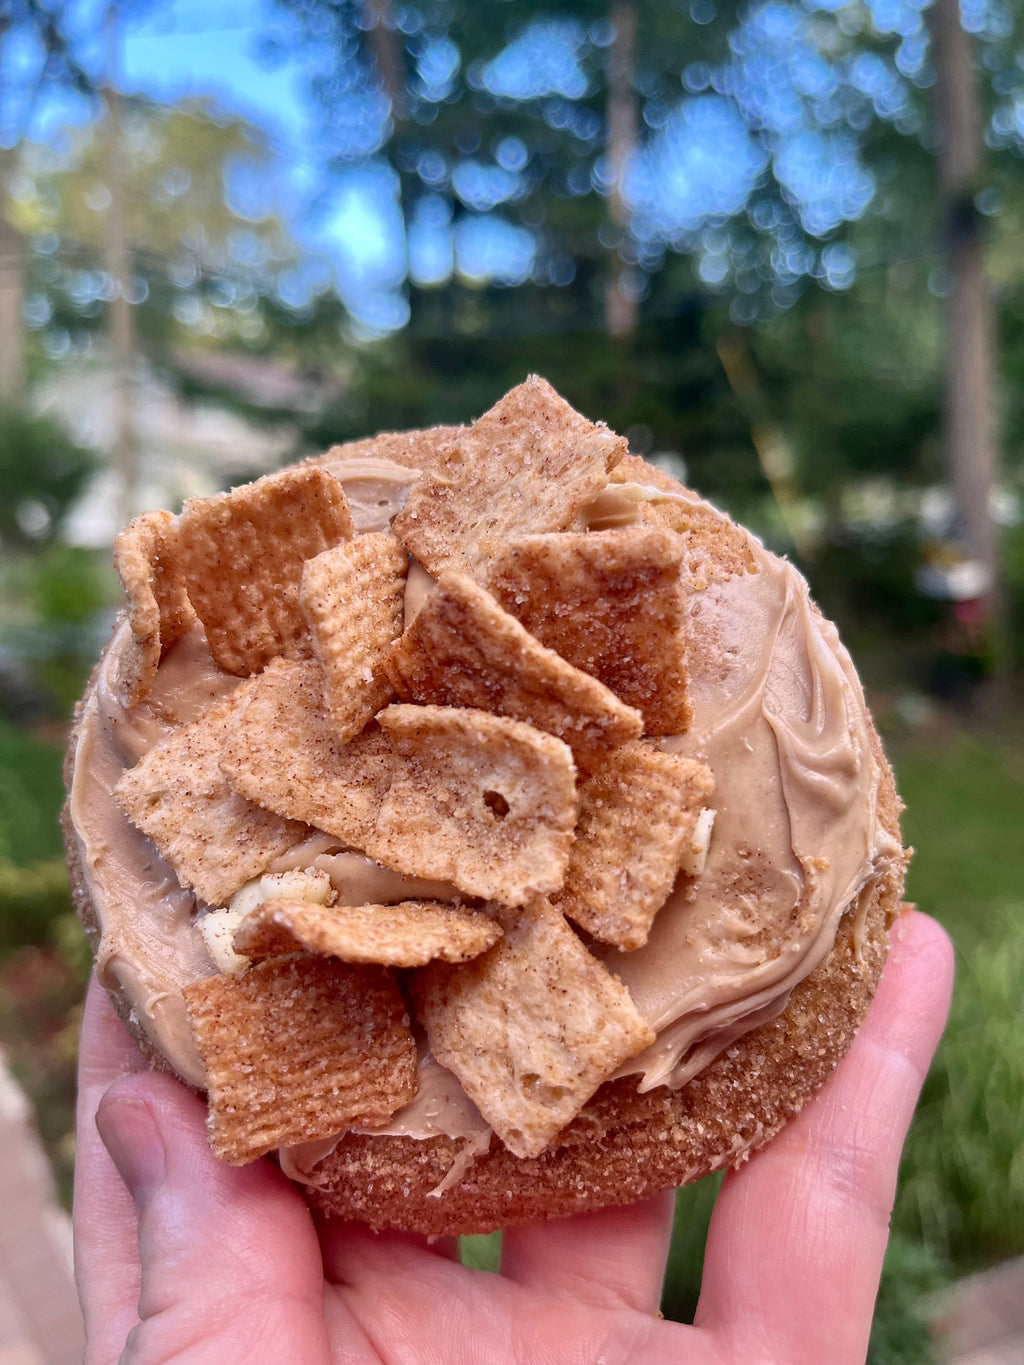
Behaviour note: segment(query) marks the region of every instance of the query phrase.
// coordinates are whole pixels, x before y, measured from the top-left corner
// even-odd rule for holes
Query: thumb
[[[106,1092],[95,1119],[101,1137],[139,1211],[139,1253],[141,1272],[139,1323],[130,1334],[122,1360],[125,1365],[158,1365],[171,1359],[192,1365],[244,1358],[255,1363],[293,1358],[314,1362],[328,1359],[323,1310],[323,1275],[317,1238],[307,1206],[276,1168],[264,1160],[237,1170],[215,1159],[207,1147],[204,1104],[171,1077],[150,1073],[123,1077]]]

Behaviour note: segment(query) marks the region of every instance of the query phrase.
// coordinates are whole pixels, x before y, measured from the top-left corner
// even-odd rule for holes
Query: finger
[[[139,1324],[132,1332],[124,1358],[126,1365],[153,1365],[187,1355],[190,1362],[221,1362],[235,1359],[325,1361],[329,1358],[323,1315],[323,1276],[316,1236],[307,1206],[278,1170],[265,1160],[235,1169],[213,1157],[206,1142],[206,1106],[172,1078],[152,1073],[121,1079],[107,1093],[96,1112],[99,1132],[139,1211],[138,1241],[141,1264]]]
[[[86,1365],[104,1365],[117,1358],[129,1332],[136,1322],[139,1281],[136,1209],[101,1140],[95,1124],[96,1109],[103,1094],[118,1076],[142,1069],[146,1063],[95,978],[90,983],[85,1002],[79,1056],[74,1203],[75,1269],[87,1334]]]
[[[812,1104],[739,1174],[727,1178],[715,1210],[708,1241],[703,1287],[695,1323],[730,1340],[737,1357],[851,1365],[864,1359],[886,1243],[900,1151],[927,1067],[939,1040],[948,1010],[952,979],[952,950],[944,931],[925,915],[907,914],[894,926],[891,953],[874,1003],[846,1058]]]
[[[370,1249],[375,1255],[383,1246],[396,1261],[408,1259],[410,1263],[417,1263],[421,1257],[430,1257],[449,1262],[457,1261],[459,1256],[458,1239],[454,1237],[429,1237],[421,1234],[392,1231],[376,1232],[364,1225],[335,1218],[317,1216],[316,1222],[320,1241],[324,1275],[328,1282],[341,1285],[349,1282],[354,1268]]]
[[[342,1313],[346,1323],[356,1323],[379,1360],[412,1365],[434,1365],[443,1360],[555,1362],[572,1360],[579,1365],[633,1365],[667,1365],[683,1358],[683,1346],[694,1349],[684,1358],[693,1365],[710,1365],[709,1347],[692,1329],[661,1322],[651,1315],[617,1305],[596,1304],[589,1292],[578,1298],[552,1291],[549,1285],[530,1286],[464,1267],[444,1256],[427,1254],[422,1239],[390,1232],[378,1234],[356,1223],[333,1226],[333,1283],[326,1300],[329,1320]]]
[[[538,1288],[550,1294],[605,1307],[626,1307],[650,1314],[658,1310],[672,1227],[674,1194],[667,1192],[647,1201],[628,1207],[606,1209],[548,1223],[509,1229],[503,1236],[501,1275],[522,1285]]]

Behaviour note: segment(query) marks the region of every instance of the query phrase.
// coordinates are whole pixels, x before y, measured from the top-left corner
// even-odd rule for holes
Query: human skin
[[[822,1365],[860,1365],[865,1359],[902,1145],[924,1076],[944,1026],[952,988],[952,949],[939,925],[912,911],[894,924],[890,957],[869,1014],[846,1057],[811,1104],[723,1184],[709,1231],[701,1296],[692,1327],[656,1317],[671,1231],[673,1200],[670,1192],[641,1204],[506,1231],[499,1275],[460,1266],[455,1243],[315,1218],[298,1192],[267,1159],[238,1170],[215,1160],[207,1148],[204,1103],[167,1075],[151,1072],[95,981],[87,999],[82,1038],[75,1200],[76,1266],[88,1337],[85,1365],[210,1365],[344,1362],[348,1365],[549,1365]]]

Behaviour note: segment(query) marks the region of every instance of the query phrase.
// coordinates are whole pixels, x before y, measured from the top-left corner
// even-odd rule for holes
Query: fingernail
[[[102,1141],[137,1206],[143,1208],[163,1181],[166,1173],[166,1155],[162,1136],[149,1105],[140,1097],[112,1095],[108,1092],[98,1107],[96,1122]]]

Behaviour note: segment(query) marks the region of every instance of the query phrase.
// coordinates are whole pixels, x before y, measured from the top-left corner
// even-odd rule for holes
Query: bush
[[[20,409],[0,411],[0,486],[5,490],[0,505],[0,539],[8,546],[34,546],[54,535],[67,512],[81,493],[97,465],[96,456],[73,441],[58,423],[49,418],[33,416]]]
[[[62,846],[58,820],[63,799],[62,756],[60,749],[44,742],[0,719],[0,864],[15,864],[23,867],[54,858],[60,858]]]

